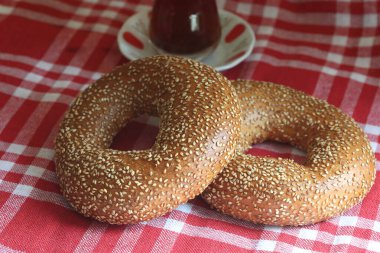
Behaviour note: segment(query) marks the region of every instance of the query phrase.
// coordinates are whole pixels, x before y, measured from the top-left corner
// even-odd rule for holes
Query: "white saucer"
[[[215,68],[216,70],[221,71],[234,67],[248,57],[252,52],[255,42],[255,35],[250,25],[245,20],[230,12],[222,10],[219,10],[220,21],[222,29],[222,33],[221,38],[215,50],[201,60],[201,62],[205,63]],[[149,38],[149,20],[148,11],[143,10],[128,18],[119,31],[118,36],[118,43],[121,53],[126,57],[131,60],[160,54]]]

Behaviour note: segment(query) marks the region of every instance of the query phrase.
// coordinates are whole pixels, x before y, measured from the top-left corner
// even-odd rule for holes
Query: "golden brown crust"
[[[233,156],[240,131],[240,107],[234,90],[227,79],[209,67],[191,60],[175,57],[157,56],[134,61],[114,70],[86,89],[75,101],[65,117],[56,141],[56,168],[63,194],[78,212],[101,221],[120,224],[134,223],[151,219],[161,215],[201,193]],[[161,122],[160,129],[154,146],[150,150],[130,151],[121,151],[108,149],[112,138],[129,119],[143,113],[159,115]]]
[[[375,173],[375,165],[373,152],[364,133],[354,120],[336,108],[323,101],[283,86],[264,82],[238,80],[233,83],[241,102],[243,119],[240,150],[246,149],[253,143],[257,143],[267,140],[273,140],[289,143],[307,151],[306,161],[304,165],[297,164],[293,160],[267,157],[256,157],[237,152],[236,156],[205,191],[202,196],[206,201],[220,211],[238,218],[258,223],[277,225],[304,225],[319,222],[340,214],[359,202],[369,191],[374,181]]]

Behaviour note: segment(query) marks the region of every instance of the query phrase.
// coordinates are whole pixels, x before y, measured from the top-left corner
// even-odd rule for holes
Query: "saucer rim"
[[[243,55],[237,58],[230,62],[226,62],[226,64],[219,66],[214,67],[215,69],[219,71],[223,71],[234,67],[249,57],[253,51],[256,40],[255,34],[252,28],[248,22],[239,16],[232,12],[221,9],[222,10],[218,10],[224,15],[228,15],[232,16],[236,19],[237,19],[246,27],[248,32],[251,39],[251,40],[248,46],[246,47],[247,49]]]

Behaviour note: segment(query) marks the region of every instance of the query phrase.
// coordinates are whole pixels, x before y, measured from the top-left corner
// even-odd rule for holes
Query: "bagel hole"
[[[127,122],[127,123],[114,137],[110,147],[112,149],[124,151],[135,150],[143,150],[150,149],[154,143],[159,130],[159,118],[145,115],[142,115]]]
[[[275,141],[265,141],[265,142],[257,144],[252,145],[245,153],[248,154],[255,156],[262,156],[279,157],[293,160],[297,163],[300,164],[304,164],[306,159],[306,152],[295,147],[289,144]]]

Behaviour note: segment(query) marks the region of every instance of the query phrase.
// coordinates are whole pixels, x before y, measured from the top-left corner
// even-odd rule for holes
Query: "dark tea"
[[[159,48],[169,53],[178,54],[194,54],[212,48],[218,41],[221,34],[221,30],[217,8],[215,0],[156,0],[153,7],[150,25],[150,37],[153,43]]]

